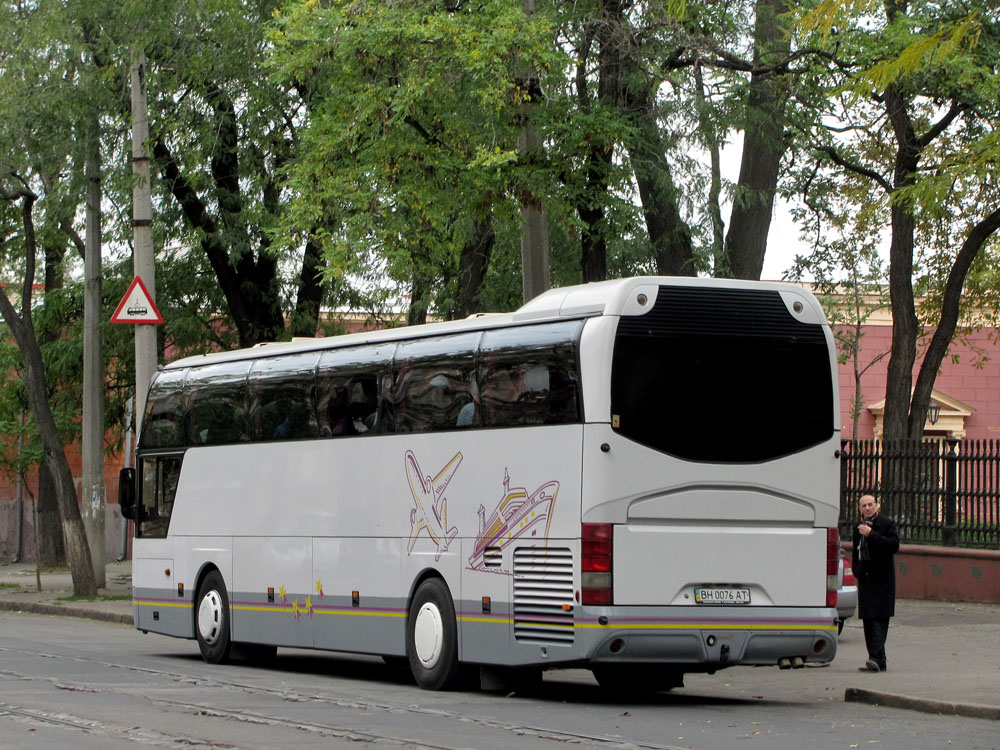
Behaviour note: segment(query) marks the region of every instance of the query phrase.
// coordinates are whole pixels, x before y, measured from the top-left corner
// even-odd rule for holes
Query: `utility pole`
[[[102,252],[101,231],[101,208],[102,194],[100,160],[100,130],[99,119],[95,114],[92,120],[85,171],[87,184],[84,274],[85,278],[83,364],[83,416],[82,446],[83,480],[82,495],[83,501],[82,518],[90,549],[96,587],[106,587],[105,558],[105,511],[106,497],[104,477],[104,381],[101,331],[102,299],[101,259]]]
[[[547,217],[540,199],[526,189],[521,202],[522,230],[521,250],[523,278],[523,301],[527,302],[550,288],[549,253],[549,243]],[[531,116],[535,103],[541,96],[541,89],[537,72],[533,69],[517,82],[523,92],[519,110],[520,132],[518,140],[518,151],[522,163],[532,165],[542,157],[542,141],[535,132]],[[525,15],[530,16],[535,13],[535,0],[523,0],[522,8]]]
[[[132,162],[135,179],[133,188],[134,274],[141,279],[151,299],[155,303],[155,270],[151,228],[152,224],[152,208],[150,174],[150,159],[148,153],[148,109],[145,79],[145,54],[142,50],[133,52],[131,71],[132,141]],[[149,385],[157,367],[156,328],[151,324],[136,324],[135,331],[136,405],[135,411],[136,431],[140,426]]]

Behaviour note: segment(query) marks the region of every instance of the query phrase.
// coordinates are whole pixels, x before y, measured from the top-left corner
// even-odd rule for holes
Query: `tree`
[[[70,7],[60,2],[39,5],[5,4],[2,8],[5,51],[0,69],[0,104],[6,116],[0,125],[0,186],[5,202],[4,222],[0,226],[4,244],[5,269],[10,277],[21,279],[22,292],[17,308],[6,296],[0,302],[23,361],[20,367],[41,445],[40,487],[37,500],[43,523],[48,499],[54,495],[59,528],[40,530],[39,564],[48,562],[44,552],[64,543],[77,592],[89,592],[96,583],[94,571],[87,577],[77,569],[90,555],[86,539],[77,538],[81,516],[62,446],[79,436],[81,337],[71,334],[80,323],[81,289],[76,283],[64,284],[67,267],[74,261],[67,251],[74,247],[83,258],[88,242],[100,253],[100,228],[89,225],[86,242],[78,232],[78,218],[88,190],[93,191],[95,173],[99,172],[102,153],[99,135],[115,99],[102,85],[107,71],[100,59],[105,50],[88,13],[104,18],[106,9],[98,1]],[[103,467],[105,424],[100,416],[93,425],[96,438],[85,438],[84,451],[94,453],[94,462]],[[45,297],[36,303],[32,295],[37,260],[44,257]],[[102,508],[96,508],[97,533],[103,550]],[[116,369],[98,360],[92,369],[102,374]],[[99,580],[103,581],[103,562],[99,558]],[[129,361],[113,352],[114,360]]]
[[[859,420],[866,402],[861,379],[867,371],[890,354],[888,350],[864,353],[864,327],[873,314],[887,307],[883,262],[879,256],[879,233],[873,230],[872,222],[878,223],[878,212],[861,210],[857,211],[835,191],[819,189],[815,194],[803,196],[809,210],[799,212],[799,221],[813,228],[817,239],[810,255],[798,257],[788,276],[795,281],[809,280],[824,306],[828,321],[834,330],[840,364],[850,363],[853,376],[853,391],[850,411],[852,422],[851,439],[857,440]]]
[[[789,92],[780,75],[789,58],[792,38],[790,29],[783,28],[782,17],[788,6],[787,0],[757,0],[754,31],[753,66],[745,98],[744,139],[739,179],[735,192],[726,244],[726,255],[722,271],[731,273],[734,278],[759,279],[762,271],[782,156],[786,149],[785,129],[786,125],[785,109]]]
[[[868,14],[869,2],[828,4],[804,19],[813,42],[826,50],[830,66],[814,74],[825,76],[832,106],[814,130],[814,147],[850,185],[855,202],[874,202],[887,208],[889,232],[889,287],[893,320],[893,338],[886,393],[885,438],[919,438],[922,434],[934,379],[951,342],[960,315],[962,290],[975,257],[1000,228],[1000,198],[992,171],[1000,154],[996,137],[1000,116],[997,107],[996,64],[1000,31],[998,10],[984,3],[911,4],[896,0],[884,4],[882,19]],[[920,327],[914,299],[915,237],[922,226],[924,237],[945,240],[937,249],[938,258],[950,256],[940,307],[936,312],[936,330],[923,360],[911,398],[912,373]],[[948,231],[930,231],[930,225],[949,225]],[[958,253],[952,250],[957,236],[960,240]]]
[[[226,310],[240,346],[287,337],[284,315],[289,312],[294,335],[315,335],[322,296],[324,261],[313,236],[324,233],[324,222],[312,227],[299,247],[275,246],[275,237],[289,197],[282,185],[285,167],[298,146],[298,131],[311,92],[272,83],[263,66],[269,47],[265,36],[266,24],[280,3],[267,0],[251,3],[220,0],[209,3],[166,2],[154,10],[143,4],[129,3],[114,33],[119,55],[135,41],[144,46],[148,60],[146,81],[150,99],[151,151],[161,178],[156,185],[161,191],[156,211],[160,241],[198,248],[205,264],[200,273],[214,274],[216,289],[207,308]],[[297,273],[291,279],[287,268],[296,266]]]
[[[426,2],[398,5],[334,3],[324,4],[291,4],[281,16],[274,38],[276,75],[287,85],[313,92],[309,123],[290,169],[290,187],[294,195],[288,225],[293,238],[318,237],[334,280],[364,285],[373,270],[394,280],[409,297],[409,323],[424,321],[432,297],[449,313],[468,313],[495,239],[494,225],[516,217],[521,195],[551,196],[551,166],[524,165],[517,156],[517,113],[520,102],[530,93],[516,87],[517,70],[547,70],[561,54],[551,49],[548,23],[541,15],[525,16],[519,3],[503,2],[482,4]],[[336,224],[317,237],[311,228],[333,218]]]
[[[431,0],[377,7],[339,0],[328,4],[288,2],[276,24],[274,63],[279,81],[313,93],[300,149],[291,162],[289,187],[295,196],[285,226],[296,243],[313,236],[318,221],[333,222],[318,238],[329,265],[329,275],[342,283],[364,286],[367,272],[386,273],[409,292],[411,306],[422,310],[432,297],[445,315],[469,310],[485,262],[497,257],[498,225],[511,217],[511,207],[528,194],[547,208],[554,255],[563,237],[576,246],[577,270],[569,281],[605,279],[610,269],[688,275],[710,267],[701,234],[702,216],[717,212],[722,179],[716,178],[711,202],[701,196],[705,167],[687,153],[693,145],[719,144],[734,125],[750,131],[734,220],[742,229],[729,232],[731,261],[722,262],[722,239],[717,240],[718,275],[727,275],[734,261],[742,273],[759,276],[781,158],[785,149],[783,114],[797,53],[789,53],[791,33],[779,15],[785,4],[775,0],[706,6],[671,3],[641,7],[630,0],[600,0],[543,6],[528,20],[514,0],[446,2]],[[515,154],[517,110],[527,96],[545,101],[531,115],[546,144],[544,163],[525,165]],[[519,70],[539,70],[538,91],[518,87]],[[721,217],[714,222],[714,236],[723,237]],[[760,10],[756,27],[746,25],[756,10]]]
[[[55,483],[67,556],[72,576],[74,593],[79,596],[92,596],[96,594],[96,586],[90,553],[77,500],[75,487],[61,438],[47,400],[44,366],[32,319],[32,289],[35,273],[35,259],[38,250],[35,235],[33,208],[38,196],[25,186],[17,188],[3,186],[0,197],[9,202],[20,202],[22,223],[21,243],[24,250],[24,278],[22,286],[20,312],[16,310],[5,294],[0,294],[0,310],[16,341],[24,361],[27,393],[41,436],[44,449],[44,462]]]

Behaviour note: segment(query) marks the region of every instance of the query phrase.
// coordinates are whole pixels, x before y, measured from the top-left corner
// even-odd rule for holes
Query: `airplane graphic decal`
[[[457,470],[463,457],[460,451],[433,478],[428,474],[424,474],[413,452],[408,450],[405,455],[405,468],[415,508],[410,511],[411,530],[408,548],[408,555],[412,553],[420,532],[425,531],[437,547],[435,562],[446,551],[458,532],[457,527],[449,527],[447,517],[447,500],[444,496],[444,492]]]
[[[559,481],[547,481],[529,495],[525,488],[511,488],[509,474],[506,468],[503,484],[503,495],[491,515],[487,519],[484,505],[479,506],[480,529],[473,552],[468,561],[468,569],[510,575],[511,571],[501,566],[501,549],[515,539],[530,538],[547,541],[553,508],[559,489]]]

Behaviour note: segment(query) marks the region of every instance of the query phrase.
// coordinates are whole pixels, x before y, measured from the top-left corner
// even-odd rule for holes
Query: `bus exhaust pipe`
[[[794,669],[800,669],[805,666],[804,659],[800,656],[796,656],[791,659],[791,667]]]
[[[790,669],[792,665],[790,657],[783,657],[778,660],[778,664],[779,668],[783,670]]]

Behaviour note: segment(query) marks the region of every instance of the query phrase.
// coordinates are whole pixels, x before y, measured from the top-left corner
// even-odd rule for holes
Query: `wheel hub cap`
[[[414,629],[414,643],[417,657],[423,667],[430,669],[436,665],[442,653],[443,641],[443,623],[440,611],[434,604],[427,602],[421,607],[417,614]]]
[[[214,645],[220,636],[223,616],[223,610],[221,598],[217,591],[213,590],[205,595],[201,601],[198,614],[198,626],[201,637],[208,645]]]

